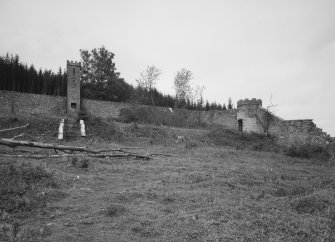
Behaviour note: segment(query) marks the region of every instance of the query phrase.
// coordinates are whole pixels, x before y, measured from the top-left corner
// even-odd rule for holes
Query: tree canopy
[[[81,49],[80,52],[82,63],[82,97],[87,98],[102,100],[117,101],[127,101],[131,96],[133,91],[133,87],[125,82],[123,78],[120,78],[120,73],[116,71],[115,63],[113,62],[114,54],[106,49],[103,45],[102,47],[92,49],[91,51]]]

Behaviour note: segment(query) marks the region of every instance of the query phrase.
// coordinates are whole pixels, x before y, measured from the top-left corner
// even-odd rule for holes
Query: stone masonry
[[[125,108],[131,109],[133,104],[83,99],[80,101],[80,88],[79,83],[80,63],[73,62],[69,62],[68,71],[71,72],[71,68],[76,69],[68,78],[70,87],[68,94],[72,94],[68,98],[64,97],[22,93],[7,91],[0,91],[0,117],[12,117],[13,111],[17,117],[43,117],[47,117],[59,119],[64,118],[70,118],[75,119],[80,109],[80,104],[84,107],[86,112],[94,116],[114,120],[120,119],[120,111]],[[237,101],[237,109],[221,111],[201,111],[202,122],[209,126],[214,125],[219,125],[225,128],[242,132],[264,134],[264,130],[261,124],[262,120],[260,119],[266,110],[262,106],[262,101],[259,99],[245,99]],[[308,143],[313,144],[323,145],[329,142],[334,142],[334,138],[324,132],[315,125],[311,119],[301,120],[284,120],[272,114],[273,118],[268,130],[270,135],[273,135],[279,144],[288,145],[297,144],[299,145]],[[169,112],[168,108],[160,107],[156,108],[162,110]],[[196,117],[195,111],[186,110]],[[70,86],[72,80],[75,80],[76,85]],[[74,109],[73,103],[76,104]]]
[[[270,118],[268,122],[268,134],[273,135],[279,144],[286,145],[300,145],[309,144],[324,145],[334,141],[334,138],[324,132],[313,123],[312,119],[300,120],[284,120],[269,112]],[[240,132],[265,134],[264,124],[267,122],[264,118],[266,110],[262,107],[262,100],[256,98],[240,100],[237,103],[237,120]]]
[[[77,117],[80,110],[80,88],[81,68],[81,64],[82,63],[78,62],[67,61],[67,114],[69,118],[75,118]]]

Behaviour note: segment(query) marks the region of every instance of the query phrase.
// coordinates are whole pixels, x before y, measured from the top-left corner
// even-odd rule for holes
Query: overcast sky
[[[127,0],[91,1],[59,0],[55,1],[39,0],[0,0],[0,56],[8,53],[19,54],[23,62],[56,71],[60,67],[65,68],[66,60],[80,60],[79,49],[91,49],[103,45],[115,54],[115,61],[117,69],[128,83],[136,84],[135,80],[147,65],[154,65],[162,70],[163,74],[158,82],[158,89],[164,93],[173,94],[173,78],[176,72],[185,67],[194,73],[193,84],[206,86],[205,97],[211,101],[226,102],[230,96],[235,104],[240,99],[256,97],[263,99],[263,106],[268,106],[272,94],[272,103],[278,105],[274,113],[286,119],[314,119],[315,123],[333,136],[335,136],[335,15],[335,0],[243,0]]]

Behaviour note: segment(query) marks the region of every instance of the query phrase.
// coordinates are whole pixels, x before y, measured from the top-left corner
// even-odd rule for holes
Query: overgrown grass
[[[87,135],[90,137],[97,137],[101,138],[105,140],[111,140],[122,141],[123,137],[123,134],[121,130],[115,125],[114,121],[96,117],[92,116],[89,116],[86,120],[86,127]]]
[[[227,129],[220,127],[213,127],[208,134],[209,141],[214,144],[218,146],[227,146],[236,147],[236,149],[241,150],[267,151],[278,152],[283,148],[277,145],[276,145],[272,138],[261,135],[254,133],[249,134]]]
[[[55,188],[57,185],[51,174],[49,173],[43,168],[39,166],[34,166],[27,162],[20,163],[2,162],[0,166],[0,210],[10,213],[29,211],[39,206],[45,202],[45,193],[42,192],[43,189],[48,187]]]
[[[1,161],[0,166],[0,229],[0,241],[5,241],[9,240],[18,241],[25,241],[38,240],[45,235],[46,230],[28,228],[27,226],[21,227],[21,223],[26,219],[42,211],[46,211],[46,202],[65,197],[64,193],[58,191],[58,184],[51,173],[50,173],[40,166],[35,166],[28,162],[18,162],[11,160],[6,161]]]
[[[331,155],[327,148],[325,147],[314,145],[306,144],[308,145],[296,146],[294,145],[288,148],[286,154],[291,157],[295,157],[307,159],[314,159],[324,161],[328,161],[331,157]]]
[[[25,128],[19,129],[11,131],[1,132],[0,134],[0,138],[11,138],[22,133],[25,134],[19,139],[25,139],[37,141],[43,139],[47,138],[48,139],[52,138],[52,139],[57,137],[58,128],[60,119],[58,119],[47,117],[24,117],[26,118],[21,117],[14,120],[9,118],[5,118],[1,117],[0,120],[0,129],[4,129],[22,126],[28,124],[30,124]]]

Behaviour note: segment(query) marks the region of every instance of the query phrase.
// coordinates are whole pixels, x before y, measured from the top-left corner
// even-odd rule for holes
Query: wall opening
[[[238,121],[238,131],[241,132],[243,131],[243,121],[244,120],[240,119]]]
[[[71,107],[72,109],[76,109],[76,103],[71,103]]]
[[[73,75],[75,75],[75,68],[73,68]]]

